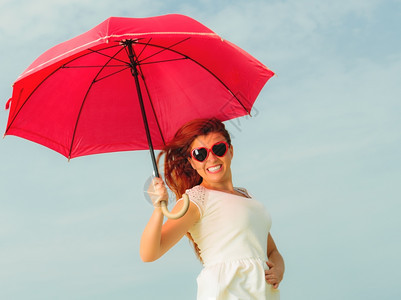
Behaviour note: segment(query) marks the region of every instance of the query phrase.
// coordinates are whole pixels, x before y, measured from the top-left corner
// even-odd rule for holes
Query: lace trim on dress
[[[205,201],[206,197],[205,198],[206,190],[203,186],[197,185],[190,189],[186,190],[187,195],[189,196],[190,201],[194,203],[198,208],[201,216],[203,215],[205,205]]]
[[[200,213],[200,216],[203,216],[204,211],[206,203],[206,188],[202,186],[198,185],[186,190],[186,193],[189,197],[190,201],[196,205],[197,206]],[[247,198],[252,198],[252,197],[245,188],[239,188],[235,187],[235,190],[239,191],[242,194]],[[182,199],[177,200],[181,202]]]

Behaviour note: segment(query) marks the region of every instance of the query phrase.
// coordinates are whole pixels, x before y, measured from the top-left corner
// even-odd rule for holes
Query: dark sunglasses
[[[216,143],[209,149],[205,147],[201,147],[193,149],[191,152],[191,156],[196,160],[200,162],[202,162],[206,160],[211,150],[213,154],[219,157],[223,157],[226,153],[229,147],[228,143],[224,141],[221,141]]]

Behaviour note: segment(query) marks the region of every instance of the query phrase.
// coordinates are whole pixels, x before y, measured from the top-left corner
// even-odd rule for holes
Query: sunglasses
[[[210,152],[214,152],[213,153],[215,156],[222,157],[226,154],[229,147],[228,143],[224,141],[221,141],[216,143],[209,149],[205,147],[201,147],[193,149],[191,152],[191,156],[196,160],[199,162],[202,162],[206,160]]]

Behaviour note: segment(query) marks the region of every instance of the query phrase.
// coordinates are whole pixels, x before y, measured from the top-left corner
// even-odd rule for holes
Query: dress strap
[[[248,193],[248,191],[244,188],[239,187],[235,187],[234,189],[245,196],[247,198],[251,198],[251,197]]]

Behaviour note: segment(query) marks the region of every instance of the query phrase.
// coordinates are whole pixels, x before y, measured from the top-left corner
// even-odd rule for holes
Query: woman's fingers
[[[155,177],[152,181],[148,189],[148,194],[154,206],[159,207],[162,200],[168,201],[168,194],[164,182],[161,178]]]
[[[268,261],[266,262],[269,269],[267,270],[265,270],[265,278],[267,282],[273,286],[273,288],[277,289],[279,285],[280,282],[274,268],[275,265],[272,262]]]
[[[275,288],[278,288],[279,284],[278,279],[276,278],[266,278],[266,282],[272,285],[274,289]]]

